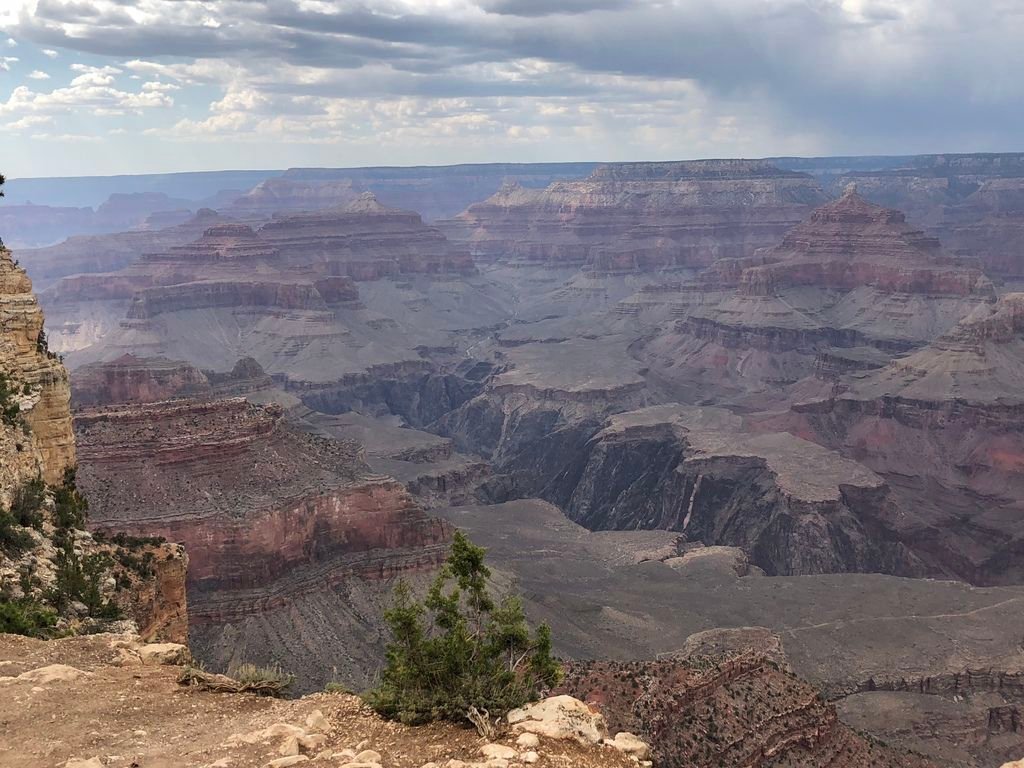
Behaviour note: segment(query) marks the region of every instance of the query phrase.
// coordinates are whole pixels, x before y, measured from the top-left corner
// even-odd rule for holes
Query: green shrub
[[[76,469],[68,466],[65,470],[61,485],[53,489],[54,497],[55,523],[60,528],[79,529],[84,528],[88,507],[87,501],[78,491],[76,485]]]
[[[89,617],[105,619],[115,619],[120,617],[121,611],[115,603],[103,599],[100,582],[112,565],[110,557],[104,553],[96,553],[81,557],[75,552],[73,538],[65,531],[58,531],[54,538],[54,544],[57,548],[56,565],[56,581],[48,596],[48,601],[61,612],[75,601],[85,604]]]
[[[30,533],[18,521],[11,513],[0,508],[0,551],[12,557],[22,554],[33,546],[34,540]]]
[[[43,517],[42,508],[45,497],[45,485],[42,479],[38,477],[24,483],[15,490],[10,509],[11,514],[20,525],[38,530],[42,530]]]
[[[401,582],[395,590],[393,606],[384,614],[392,636],[379,685],[363,697],[380,715],[412,724],[442,719],[460,721],[470,717],[477,724],[481,712],[488,718],[497,717],[538,697],[541,687],[554,685],[560,676],[560,668],[551,655],[551,636],[547,625],[540,625],[531,637],[519,597],[509,597],[496,604],[489,591],[490,572],[484,563],[485,550],[472,544],[460,531],[455,535],[450,555],[423,602],[414,600],[407,585]]]
[[[9,426],[12,426],[18,423],[20,416],[20,406],[18,402],[13,399],[16,392],[17,388],[5,373],[0,372],[0,421]]]
[[[57,616],[55,612],[39,604],[29,600],[0,600],[0,633],[7,633],[40,637],[49,637],[57,621]]]

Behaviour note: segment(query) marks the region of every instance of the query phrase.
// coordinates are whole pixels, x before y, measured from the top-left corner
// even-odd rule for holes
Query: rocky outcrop
[[[542,190],[528,189],[513,183],[441,226],[451,238],[468,243],[475,256],[491,259],[540,262],[552,265],[584,265],[596,272],[642,271],[670,266],[700,268],[719,258],[751,256],[758,247],[771,245],[814,206],[827,199],[811,178],[803,174],[783,171],[761,161],[726,160],[679,163],[643,163],[600,166],[585,180],[557,182]]]
[[[47,483],[55,484],[60,482],[65,470],[75,465],[75,448],[69,413],[70,390],[68,374],[55,355],[49,352],[43,327],[44,320],[29,279],[23,270],[13,262],[11,253],[0,245],[0,366],[13,391],[9,397],[16,402],[19,410],[18,420],[25,425],[25,438],[18,441],[21,446],[16,452],[26,454],[16,462],[23,468],[4,478],[8,493],[13,486],[39,473]]]
[[[613,415],[544,488],[541,495],[558,504],[571,519],[593,530],[665,529],[681,532],[691,541],[742,548],[754,564],[770,574],[802,574],[858,571],[921,575],[924,570],[913,553],[893,539],[886,522],[894,505],[881,479],[861,465],[787,433],[748,435],[740,418],[718,409],[665,405]]]
[[[606,717],[610,729],[637,733],[652,745],[655,764],[668,767],[739,767],[862,765],[887,766],[929,766],[929,761],[879,745],[853,732],[839,721],[835,707],[825,702],[816,690],[761,653],[749,650],[722,657],[705,656],[629,662],[578,662],[570,665],[560,689],[591,703]]]
[[[211,392],[212,388],[205,375],[197,368],[181,361],[173,361],[162,358],[139,358],[133,355],[126,355],[108,363],[98,363],[85,366],[76,371],[72,388],[72,397],[76,407],[88,407],[121,403],[142,403],[155,402],[181,396],[194,396]]]
[[[450,527],[424,514],[398,482],[368,470],[358,445],[307,434],[286,423],[279,407],[253,405],[241,399],[205,401],[179,401],[89,410],[79,413],[75,421],[81,447],[80,484],[93,496],[92,525],[97,530],[124,530],[184,543],[190,555],[189,610],[194,650],[213,667],[224,668],[240,653],[256,654],[259,661],[280,662],[299,675],[302,687],[323,687],[333,668],[352,684],[362,684],[378,655],[379,610],[395,577],[431,571],[443,558]]]
[[[161,358],[144,358],[128,354],[109,362],[84,365],[76,371],[72,383],[72,403],[77,408],[133,403],[151,403],[178,398],[200,398],[238,395],[272,389],[275,383],[252,358],[241,358],[230,371],[201,370],[184,361]]]

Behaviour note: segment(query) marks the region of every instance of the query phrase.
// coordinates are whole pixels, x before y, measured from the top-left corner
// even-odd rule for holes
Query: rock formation
[[[106,273],[121,269],[140,259],[144,254],[159,252],[191,242],[202,235],[204,230],[226,220],[211,209],[201,209],[181,224],[160,228],[149,228],[98,235],[75,235],[57,244],[42,248],[19,250],[19,257],[39,290],[45,289],[61,278],[82,273]]]
[[[943,255],[938,242],[910,226],[902,213],[866,202],[851,185],[842,197],[819,208],[786,235],[779,245],[746,259],[720,260],[681,293],[676,326],[660,332],[646,348],[644,357],[675,383],[701,392],[717,385],[727,395],[747,391],[785,398],[779,388],[791,386],[830,364],[854,368],[866,362],[877,366],[870,350],[891,354],[922,345],[948,329],[982,302],[994,300],[994,288],[976,265]]]
[[[509,183],[486,201],[472,205],[455,219],[441,223],[448,236],[468,243],[476,256],[487,259],[535,261],[555,265],[584,265],[597,272],[643,271],[669,267],[702,268],[718,258],[750,256],[759,247],[771,245],[790,227],[801,220],[811,208],[827,198],[809,176],[780,170],[764,162],[727,160],[680,163],[617,164],[598,167],[586,180],[556,182],[540,191]]]
[[[764,654],[749,648],[730,655],[677,657],[651,661],[617,662],[580,662],[570,665],[560,689],[597,706],[609,722],[609,729],[638,733],[651,744],[654,764],[668,768],[747,766],[801,766],[862,765],[924,768],[933,764],[925,759],[882,746],[856,733],[839,721],[834,705],[825,702],[816,690]]]
[[[25,204],[21,205],[6,205],[0,214],[0,228],[10,245],[18,248],[48,246],[70,236],[121,231],[142,225],[152,213],[174,210],[187,216],[188,201],[171,198],[161,193],[114,193],[94,210],[88,207],[73,207]]]
[[[241,215],[269,215],[291,211],[310,211],[346,205],[362,192],[371,192],[388,205],[419,212],[428,222],[454,216],[472,204],[493,194],[504,181],[514,181],[533,188],[543,187],[551,182],[585,177],[596,165],[592,163],[533,163],[527,164],[494,163],[448,166],[341,168],[293,168],[257,187],[231,205]]]
[[[939,237],[950,252],[979,259],[989,275],[1017,280],[1024,275],[1024,153],[996,153],[969,155],[929,155],[906,158],[894,167],[874,170],[863,170],[840,176],[837,184],[856,182],[866,197],[874,202],[903,209],[931,234]]]
[[[422,223],[418,215],[383,207],[370,195],[362,195],[347,209],[280,217],[259,230],[240,223],[219,223],[206,229],[197,241],[147,255],[119,271],[68,276],[44,294],[44,303],[54,322],[53,345],[73,366],[108,361],[127,354],[185,360],[202,369],[224,370],[241,357],[253,357],[272,375],[282,375],[301,383],[329,383],[351,373],[362,373],[375,366],[419,363],[434,350],[449,355],[454,351],[450,333],[489,325],[504,299],[490,282],[470,280],[476,271],[468,254]],[[385,283],[360,289],[355,280]],[[364,293],[374,301],[372,309],[361,299]]]
[[[862,571],[922,575],[923,567],[911,551],[893,540],[887,521],[894,507],[882,480],[866,468],[814,444],[785,433],[749,435],[740,418],[720,409],[664,405],[613,415],[540,493],[560,506],[570,518],[591,529],[663,529],[681,532],[691,541],[742,548],[753,563],[771,575]]]
[[[273,381],[253,358],[243,358],[228,372],[202,371],[186,362],[159,358],[141,358],[128,354],[109,362],[89,364],[77,370],[72,383],[72,403],[76,408],[133,403],[151,403],[177,398],[198,398],[239,395],[273,389]]]
[[[1024,295],[1008,293],[996,303],[981,305],[955,328],[931,344],[880,369],[849,377],[848,388],[828,398],[796,404],[791,413],[772,422],[851,455],[881,474],[893,478],[906,494],[900,535],[943,572],[978,583],[1018,583],[1022,575],[1019,563],[1019,530],[1014,512],[1024,496],[1020,475],[1024,446],[1020,439],[1024,406],[1019,385],[1024,369]]]
[[[79,412],[75,423],[80,445],[80,484],[94,499],[90,524],[99,531],[124,529],[183,543],[189,553],[189,614],[194,651],[212,666],[223,670],[243,656],[258,663],[283,663],[298,676],[302,689],[322,687],[333,672],[351,684],[363,685],[380,657],[379,615],[395,577],[431,571],[444,557],[449,526],[424,514],[398,482],[369,471],[358,445],[307,434],[286,422],[278,406],[257,406],[240,399],[204,401],[177,400],[145,405],[117,406]]]
[[[357,280],[372,280],[390,276],[417,274],[472,274],[476,270],[468,251],[452,245],[439,231],[424,225],[419,213],[385,207],[371,192],[364,192],[346,206],[323,211],[276,217],[260,229],[260,239],[280,251],[287,262],[305,264],[326,263],[331,274],[345,275]]]
[[[0,359],[3,363],[3,371],[13,391],[10,397],[17,399],[20,420],[25,423],[25,432],[32,437],[24,441],[16,452],[26,454],[16,462],[22,469],[13,471],[7,482],[17,483],[39,473],[47,483],[59,483],[66,469],[75,465],[75,444],[69,416],[70,392],[68,374],[55,355],[49,352],[43,326],[44,320],[29,279],[23,270],[14,263],[10,251],[0,247]]]

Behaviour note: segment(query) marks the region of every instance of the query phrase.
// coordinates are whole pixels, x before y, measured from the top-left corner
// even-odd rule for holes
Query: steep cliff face
[[[379,656],[379,611],[396,577],[430,572],[443,558],[449,533],[449,525],[424,514],[400,483],[369,471],[358,445],[304,433],[286,423],[280,408],[255,406],[239,398],[201,402],[184,400],[83,411],[75,419],[81,447],[81,485],[95,497],[91,523],[97,530],[125,530],[184,543],[189,553],[189,614],[194,650],[211,665],[225,668],[234,658],[282,663],[298,674],[302,687],[322,687],[334,670],[351,684],[363,684]]]
[[[40,473],[46,482],[53,484],[60,482],[66,469],[75,465],[75,449],[69,414],[70,389],[67,372],[55,356],[48,352],[43,326],[43,316],[32,290],[31,282],[23,270],[14,264],[11,253],[0,245],[0,356],[7,376],[15,389],[23,421],[33,438],[28,442],[36,455],[28,470],[31,474]],[[28,479],[24,474],[19,473],[10,479],[17,481]]]
[[[70,394],[67,370],[47,348],[41,312],[24,271],[12,261],[10,253],[0,245],[0,500],[0,601],[4,606],[7,631],[43,633],[72,630],[123,616],[134,619],[146,636],[182,640],[186,637],[184,580],[185,556],[179,547],[132,539],[99,540],[83,530],[87,506],[74,487],[76,452],[70,412]]]
[[[759,247],[770,245],[826,196],[808,175],[782,171],[766,163],[754,161],[701,161],[686,163],[619,164],[599,167],[585,180],[556,182],[541,191],[508,184],[486,201],[472,205],[457,218],[440,224],[448,236],[468,243],[475,255],[491,259],[536,261],[557,265],[584,265],[597,272],[641,271],[669,266],[702,267],[719,258],[749,256]]]
[[[895,511],[886,486],[873,472],[828,450],[785,433],[749,435],[740,418],[719,409],[668,405],[651,407],[612,416],[541,493],[562,507],[571,519],[593,530],[665,529],[682,532],[690,541],[743,548],[752,563],[772,575],[848,572],[879,572],[915,576],[925,572],[914,553],[893,538],[887,520]]]

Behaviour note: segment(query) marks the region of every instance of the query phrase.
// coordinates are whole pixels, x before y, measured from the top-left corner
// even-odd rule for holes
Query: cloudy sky
[[[10,177],[321,165],[434,164],[489,161],[680,159],[699,157],[1022,150],[1024,137],[1024,0],[0,0],[0,169]]]

